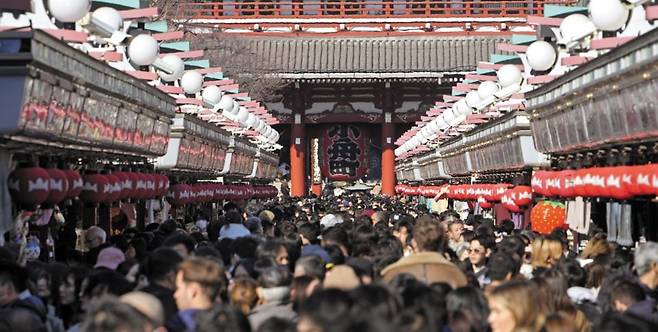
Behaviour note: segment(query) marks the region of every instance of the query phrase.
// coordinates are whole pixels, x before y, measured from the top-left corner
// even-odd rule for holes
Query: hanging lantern
[[[562,185],[563,187],[560,196],[566,198],[572,198],[576,197],[575,188],[575,181],[576,171],[572,170],[566,170],[559,173],[559,177],[561,178]]]
[[[113,172],[112,175],[114,175],[119,181],[121,191],[118,199],[121,200],[128,198],[130,196],[131,188],[130,178],[127,174],[126,172]]]
[[[49,194],[45,202],[51,204],[56,204],[61,202],[68,197],[68,179],[66,174],[61,170],[54,168],[48,168],[47,171],[49,175],[50,179],[49,184]]]
[[[504,208],[513,213],[517,213],[521,212],[521,208],[516,204],[516,193],[511,189],[507,189],[501,198],[501,204],[502,204]]]
[[[526,53],[529,67],[536,71],[546,71],[552,68],[555,63],[557,59],[557,53],[554,47],[549,43],[545,41],[541,40],[537,40],[528,46]]]
[[[129,193],[128,198],[137,199],[138,199],[139,194],[138,183],[140,178],[139,173],[133,172],[127,172],[126,174],[130,180],[125,183],[126,186],[129,186],[130,189]]]
[[[166,197],[167,201],[174,207],[180,207],[185,205],[189,203],[191,199],[191,187],[186,184],[175,184],[171,185],[168,193]]]
[[[148,181],[147,174],[141,173],[134,173],[137,177],[136,186],[136,194],[134,197],[138,199],[143,199],[147,198],[148,194],[148,190],[147,181]]]
[[[591,0],[589,4],[589,13],[593,24],[599,29],[605,31],[616,31],[622,28],[627,22],[630,15],[630,9],[619,0]]]
[[[169,179],[166,175],[160,174],[153,174],[156,176],[157,182],[157,186],[156,195],[157,197],[161,197],[166,195],[169,189]]]
[[[48,8],[52,16],[58,21],[66,23],[73,23],[81,19],[89,12],[91,4],[91,0],[48,0]]]
[[[544,177],[546,172],[544,171],[533,171],[532,175],[531,184],[532,189],[535,193],[540,195],[545,196],[545,192]]]
[[[108,193],[103,202],[106,203],[111,203],[116,201],[121,198],[122,188],[121,182],[119,178],[113,174],[104,175],[108,181]]]
[[[80,194],[80,199],[85,202],[94,204],[104,202],[107,197],[110,193],[110,182],[106,176],[101,174],[87,174],[82,177],[84,182],[83,189]]]
[[[489,202],[483,197],[479,197],[477,200],[477,201],[479,205],[482,209],[489,209],[493,208],[494,204],[490,202]]]
[[[609,168],[610,172],[605,178],[606,182],[606,186],[608,189],[609,196],[618,200],[626,200],[631,198],[634,196],[629,192],[629,188],[631,184],[632,177],[627,171],[627,167],[616,167],[612,168]]]
[[[515,195],[514,196],[514,202],[517,206],[522,207],[527,206],[531,204],[533,200],[532,190],[531,187],[527,186],[517,186],[512,189]]]
[[[10,173],[8,187],[13,200],[20,203],[34,205],[40,204],[46,201],[49,195],[49,191],[50,177],[48,171],[39,167],[28,167],[24,168],[19,168]]]
[[[68,183],[68,191],[67,198],[73,198],[78,197],[83,189],[84,182],[79,172],[75,170],[70,169],[68,170],[63,170],[66,175]]]
[[[542,234],[549,234],[556,228],[566,229],[569,227],[565,224],[566,220],[566,209],[563,203],[552,201],[541,201],[534,206],[531,211],[530,218],[532,226],[531,225],[532,230]]]

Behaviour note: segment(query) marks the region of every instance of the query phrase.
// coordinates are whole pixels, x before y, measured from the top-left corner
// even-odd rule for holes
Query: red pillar
[[[305,169],[305,134],[304,125],[301,123],[297,123],[297,119],[292,125],[290,155],[290,173],[291,183],[290,194],[294,197],[301,197],[306,196]]]
[[[382,183],[381,188],[381,194],[387,196],[395,196],[396,177],[395,170],[394,139],[395,141],[395,126],[392,120],[392,113],[385,113],[385,121],[382,126],[382,140],[381,173],[381,179]]]

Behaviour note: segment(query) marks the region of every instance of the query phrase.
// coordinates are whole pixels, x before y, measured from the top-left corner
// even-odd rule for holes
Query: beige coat
[[[404,257],[395,263],[388,266],[381,272],[384,282],[388,283],[397,275],[403,273],[407,273],[415,276],[418,280],[428,284],[439,282],[446,282],[454,288],[467,286],[467,279],[463,272],[455,265],[438,252],[420,252]]]

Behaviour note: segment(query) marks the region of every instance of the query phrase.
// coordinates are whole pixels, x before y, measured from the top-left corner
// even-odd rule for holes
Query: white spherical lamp
[[[431,134],[437,134],[440,130],[438,122],[436,120],[433,120],[427,125],[428,129]]]
[[[465,98],[463,99],[467,105],[468,106],[472,108],[476,108],[479,104],[481,100],[477,91],[475,90],[471,90],[473,91],[468,92]]]
[[[112,32],[117,31],[122,28],[123,24],[123,19],[120,13],[116,9],[109,7],[102,7],[95,10],[91,15],[92,21],[97,22],[103,25],[104,29],[108,32]]]
[[[453,108],[455,111],[455,115],[460,116],[467,116],[473,113],[471,106],[469,106],[468,101],[466,98],[464,98],[455,103],[454,107]],[[475,92],[477,95],[477,92],[473,91],[470,92]],[[479,98],[478,96],[478,100],[479,102]]]
[[[223,95],[217,105],[218,108],[222,109],[222,112],[229,112],[232,110],[234,102],[232,98],[228,95]]]
[[[479,96],[481,100],[484,100],[494,95],[499,89],[499,88],[498,84],[492,81],[484,81],[479,86],[477,91]]]
[[[222,96],[222,91],[216,86],[209,86],[205,88],[204,88],[202,93],[202,97],[203,101],[208,103],[214,106],[218,104],[221,100]]]
[[[158,74],[161,79],[167,82],[172,82],[177,80],[182,77],[185,70],[184,63],[182,59],[177,56],[172,54],[168,54],[161,58],[162,63],[171,69],[172,69],[172,73],[168,74],[158,69]]]
[[[254,128],[255,131],[260,133],[265,126],[266,124],[265,122],[259,119],[257,119],[257,123]]]
[[[620,0],[591,0],[589,4],[589,11],[592,23],[599,29],[605,31],[616,31],[622,28],[628,20],[630,12],[629,8],[624,5]]]
[[[246,127],[249,128],[253,128],[256,126],[258,118],[252,113],[249,113],[246,122]]]
[[[203,76],[198,71],[190,70],[185,72],[181,78],[180,84],[186,94],[195,94],[202,90],[203,82]]]
[[[551,44],[547,42],[542,40],[538,40],[530,44],[526,52],[528,63],[531,68],[536,71],[544,71],[548,70],[553,67],[557,58],[557,53],[555,49]]]
[[[52,16],[58,21],[68,23],[73,23],[81,19],[90,11],[91,0],[48,0],[48,8]]]
[[[577,40],[582,37],[583,31],[595,31],[596,27],[590,19],[586,16],[582,14],[571,14],[562,20],[559,27],[560,33],[563,39],[568,41],[573,40]]]
[[[145,34],[141,34],[131,39],[127,52],[131,62],[139,66],[147,66],[152,64],[157,58],[159,54],[159,48],[157,40],[151,36]]]
[[[246,122],[248,118],[249,112],[246,107],[240,107],[237,115],[236,116],[236,120],[242,125],[244,125]]]
[[[516,84],[521,84],[523,77],[520,69],[515,65],[507,64],[502,66],[497,72],[498,82],[503,89]]]
[[[236,101],[234,101],[233,105],[230,110],[229,113],[233,115],[233,116],[237,116],[238,112],[239,114],[240,107],[239,103]]]
[[[449,123],[456,117],[456,115],[453,110],[454,109],[447,109],[442,113],[441,117],[444,122]]]

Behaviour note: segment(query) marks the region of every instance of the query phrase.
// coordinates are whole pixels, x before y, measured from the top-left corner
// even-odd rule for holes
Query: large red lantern
[[[563,203],[552,201],[543,201],[538,203],[532,208],[530,216],[532,226],[532,230],[544,234],[549,234],[556,228],[561,228],[566,229],[569,227],[565,224],[566,220],[566,209]]]
[[[83,176],[83,189],[80,194],[80,199],[85,202],[90,203],[100,203],[105,201],[107,197],[110,193],[110,182],[108,178],[104,175],[100,174],[87,174]]]
[[[191,186],[184,184],[175,184],[171,185],[168,193],[166,197],[167,201],[174,207],[180,207],[185,205],[189,203],[191,198],[190,193],[191,195]]]
[[[130,196],[131,188],[130,179],[126,172],[113,172],[112,175],[114,175],[119,181],[120,188],[120,192],[119,199],[122,200],[127,198]]]
[[[479,205],[482,209],[489,209],[493,208],[494,204],[493,203],[488,201],[483,197],[479,197],[477,201]]]
[[[609,168],[610,173],[605,178],[606,182],[606,186],[608,190],[609,195],[614,198],[618,200],[625,200],[629,199],[633,197],[629,190],[632,181],[632,177],[628,171],[628,167],[616,167],[612,168]]]
[[[121,198],[122,190],[122,186],[121,182],[119,178],[113,174],[107,174],[106,177],[109,183],[108,187],[109,191],[107,195],[104,200],[105,203],[111,203],[116,201]]]
[[[528,186],[517,186],[513,188],[515,204],[520,207],[527,206],[531,204],[533,200],[532,188]]]
[[[576,170],[574,174],[572,179],[573,183],[573,191],[575,196],[578,197],[585,197],[587,192],[586,189],[586,170],[582,169],[578,170]]]
[[[169,187],[169,179],[166,175],[160,174],[153,174],[156,178],[157,183],[156,196],[161,197],[166,195],[168,191]]]
[[[138,184],[140,177],[139,178],[139,173],[131,172],[127,172],[124,174],[126,174],[129,180],[124,183],[125,186],[129,188],[129,193],[127,197],[128,198],[138,199],[139,197],[139,193]]]
[[[49,175],[50,179],[49,186],[49,194],[44,203],[56,204],[62,201],[67,198],[69,189],[67,176],[65,172],[61,170],[54,168],[48,168],[47,171]]]
[[[511,189],[507,189],[501,198],[501,204],[502,204],[504,208],[513,213],[517,213],[521,212],[521,208],[516,204],[516,193]]]
[[[562,191],[560,194],[561,197],[567,198],[571,198],[576,197],[575,190],[575,180],[576,172],[572,170],[567,170],[560,172],[560,174],[562,185]]]
[[[135,173],[136,177],[137,177],[136,188],[136,194],[134,197],[138,199],[143,199],[147,198],[149,194],[148,191],[148,175],[143,173]]]
[[[533,171],[531,182],[532,191],[540,195],[545,196],[546,191],[545,190],[544,178],[546,172],[544,171]]]
[[[46,201],[49,195],[50,176],[47,170],[39,167],[28,167],[24,168],[19,168],[10,173],[8,185],[10,194],[14,200],[21,203],[33,205],[40,204]]]
[[[68,189],[67,198],[71,198],[78,197],[81,192],[83,188],[84,183],[82,177],[77,170],[73,170],[69,169],[70,170],[63,170],[66,175],[68,183]]]

